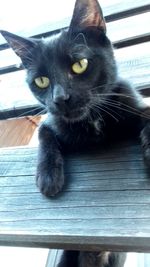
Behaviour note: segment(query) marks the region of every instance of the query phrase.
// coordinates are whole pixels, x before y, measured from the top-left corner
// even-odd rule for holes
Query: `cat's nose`
[[[53,101],[54,103],[60,105],[58,104],[63,104],[63,103],[68,101],[70,97],[70,96],[64,89],[61,85],[58,84],[54,86],[53,91],[53,96],[52,94]]]

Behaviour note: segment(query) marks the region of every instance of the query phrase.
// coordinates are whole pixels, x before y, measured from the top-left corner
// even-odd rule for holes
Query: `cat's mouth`
[[[76,107],[72,102],[72,106],[71,104],[67,105],[51,105],[49,108],[50,113],[51,113],[56,116],[68,122],[75,122],[83,120],[87,118],[89,114],[89,109],[88,102],[83,104],[80,103],[80,107],[78,102],[76,105]]]
[[[82,107],[77,109],[67,111],[61,114],[61,115],[63,119],[68,121],[72,121],[77,122],[75,121],[80,121],[87,117],[88,113],[87,109],[86,107]]]

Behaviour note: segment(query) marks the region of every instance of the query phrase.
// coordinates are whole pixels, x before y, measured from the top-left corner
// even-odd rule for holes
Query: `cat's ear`
[[[103,16],[102,10],[99,4],[98,0],[76,0],[75,6],[72,18],[69,29],[72,31],[77,28],[82,29],[88,27],[97,27],[106,32],[106,27],[105,20]]]
[[[29,59],[31,59],[31,55],[32,55],[31,51],[37,46],[37,43],[33,40],[29,38],[19,37],[21,36],[16,35],[6,31],[2,31],[2,29],[0,32],[4,38],[5,38],[9,45],[14,51],[21,59],[23,63],[23,64]]]

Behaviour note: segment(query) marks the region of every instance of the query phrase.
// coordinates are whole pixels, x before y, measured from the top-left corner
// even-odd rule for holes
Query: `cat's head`
[[[44,39],[23,38],[5,31],[0,31],[15,52],[21,59],[25,68],[27,69],[27,81],[31,90],[35,96],[47,109],[47,111],[69,121],[78,121],[87,118],[94,106],[99,105],[103,103],[104,95],[110,91],[116,79],[116,67],[111,44],[109,40],[106,36],[106,26],[102,11],[97,0],[77,0],[75,6],[74,11],[70,25],[68,29]]]

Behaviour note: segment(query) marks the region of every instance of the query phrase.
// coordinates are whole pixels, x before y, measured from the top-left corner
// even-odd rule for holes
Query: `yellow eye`
[[[49,78],[45,77],[39,77],[34,80],[36,85],[40,88],[43,89],[47,88],[49,86],[50,82]]]
[[[81,74],[86,71],[86,70],[88,66],[88,61],[85,57],[84,59],[82,59],[77,62],[76,62],[72,65],[72,69],[74,73],[79,74]]]

